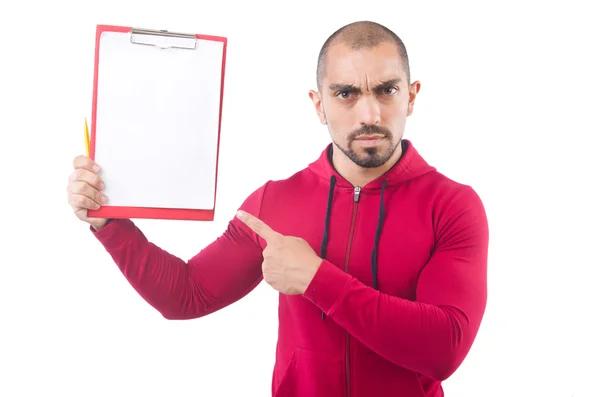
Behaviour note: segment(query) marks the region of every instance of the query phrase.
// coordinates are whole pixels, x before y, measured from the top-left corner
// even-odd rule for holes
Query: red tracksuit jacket
[[[455,371],[468,353],[482,320],[487,298],[488,223],[481,200],[471,187],[452,181],[427,164],[409,141],[405,140],[403,157],[389,172],[361,189],[353,186],[336,173],[330,161],[331,145],[308,167],[285,180],[268,182],[250,195],[240,207],[263,220],[279,233],[304,238],[324,260],[304,295],[287,296],[280,293],[280,324],[271,392],[277,397],[443,397],[441,383]],[[104,246],[134,289],[167,319],[191,319],[207,315],[242,298],[261,282],[262,251],[266,243],[234,216],[223,235],[187,262],[151,244],[131,220],[116,219],[94,234]]]

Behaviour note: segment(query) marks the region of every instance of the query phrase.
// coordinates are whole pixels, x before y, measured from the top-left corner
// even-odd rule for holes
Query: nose
[[[380,110],[378,101],[373,96],[369,95],[365,95],[360,98],[359,104],[358,102],[357,106],[357,110],[359,119],[361,125],[374,125],[379,124],[380,120]]]

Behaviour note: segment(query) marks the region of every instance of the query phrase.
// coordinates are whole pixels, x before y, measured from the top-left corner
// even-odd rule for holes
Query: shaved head
[[[326,72],[326,64],[328,51],[331,46],[335,44],[341,43],[354,50],[359,50],[365,48],[372,48],[384,42],[392,43],[397,47],[398,55],[401,59],[404,67],[407,78],[407,82],[410,82],[410,76],[409,63],[406,49],[404,43],[394,32],[382,25],[371,21],[359,21],[343,26],[335,32],[326,40],[321,49],[319,54],[317,66],[317,86],[320,90],[322,80]]]
[[[317,69],[317,89],[308,91],[321,124],[326,125],[332,140],[332,161],[339,173],[353,179],[356,183],[367,182],[391,167],[402,155],[401,143],[407,119],[413,112],[416,95],[420,90],[419,80],[411,82],[407,52],[401,39],[389,29],[377,23],[368,21],[358,21],[342,27],[332,34],[324,43],[319,54]]]

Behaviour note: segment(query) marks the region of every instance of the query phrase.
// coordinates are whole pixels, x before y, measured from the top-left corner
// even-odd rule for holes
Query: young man
[[[74,162],[75,170],[69,184],[69,201],[80,219],[90,224],[95,237],[103,244],[134,289],[167,319],[190,319],[208,315],[244,297],[263,280],[280,292],[280,327],[272,386],[273,396],[316,397],[443,396],[441,382],[455,372],[470,350],[483,316],[487,297],[488,226],[484,208],[473,188],[450,180],[430,166],[403,136],[406,118],[412,113],[420,82],[410,83],[409,62],[401,40],[385,27],[371,22],[358,22],[341,28],[325,42],[317,66],[317,91],[309,92],[320,121],[328,127],[333,141],[311,165],[285,180],[267,182],[247,198],[223,235],[187,262],[150,243],[131,220],[87,218],[87,210],[103,204],[101,182],[92,160],[78,156]]]

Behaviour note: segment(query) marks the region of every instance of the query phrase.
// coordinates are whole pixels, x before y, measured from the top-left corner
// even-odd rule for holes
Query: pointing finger
[[[281,235],[272,229],[265,223],[261,220],[250,214],[244,211],[240,210],[236,214],[239,219],[251,229],[266,241],[268,244],[276,239],[281,237]]]

